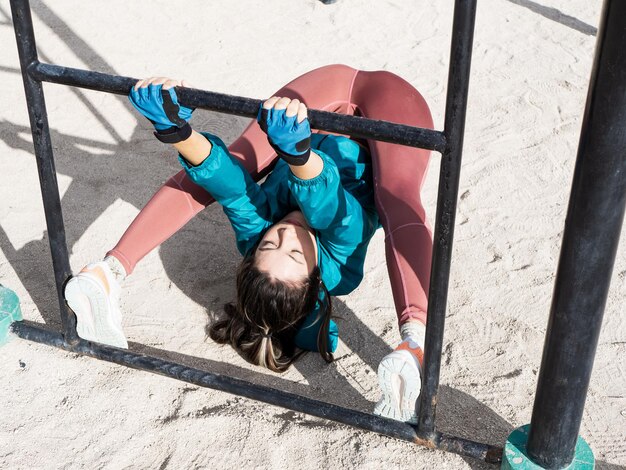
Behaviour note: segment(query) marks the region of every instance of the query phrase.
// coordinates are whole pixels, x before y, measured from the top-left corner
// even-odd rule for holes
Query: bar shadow
[[[141,208],[160,184],[177,170],[176,162],[154,164],[155,152],[151,150],[141,152],[137,150],[137,143],[110,144],[64,134],[51,129],[57,175],[70,176],[72,180],[62,198],[68,252],[72,253],[72,248],[86,230],[114,203],[120,199]],[[0,226],[0,247],[31,295],[46,323],[57,324],[59,319],[46,313],[51,311],[50,302],[56,297],[47,293],[55,293],[48,237],[45,229],[40,240],[32,240],[17,250],[12,245],[6,232]],[[0,122],[0,139],[10,148],[22,151],[34,157],[33,143],[29,140],[31,129],[5,120]],[[38,187],[28,188],[16,187],[17,191],[40,193]],[[136,129],[131,142],[141,140],[142,130]],[[137,175],[146,180],[144,184],[137,184]]]
[[[51,29],[69,46],[83,62],[88,63],[98,71],[118,75],[113,68],[108,65],[104,59],[81,38],[73,32],[65,22],[42,2],[37,0],[30,2],[32,12]],[[92,104],[82,90],[78,88],[70,87],[69,89],[107,131],[116,142],[121,143],[123,139],[114,128],[100,112],[97,107]],[[10,13],[0,6],[0,14],[6,18],[6,22],[0,22],[0,26],[7,26],[12,27],[12,19]],[[52,63],[51,58],[38,47],[38,58],[44,62]],[[18,68],[0,66],[0,71],[12,73],[21,74],[21,70]],[[124,98],[115,95],[115,98],[123,102]],[[77,42],[80,47],[73,47]]]
[[[595,461],[597,470],[626,470],[626,466],[622,465],[609,463],[605,461]]]
[[[586,23],[576,18],[566,14],[556,8],[544,6],[531,0],[507,0],[509,2],[525,8],[546,18],[561,24],[581,33],[590,36],[597,36],[597,28]]]

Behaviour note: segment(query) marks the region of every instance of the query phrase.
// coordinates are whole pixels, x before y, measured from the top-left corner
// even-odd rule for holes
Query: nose
[[[295,240],[293,239],[297,239],[297,234],[295,228],[295,227],[289,225],[289,226],[279,228],[278,230],[278,234],[281,245],[285,242],[289,242]]]

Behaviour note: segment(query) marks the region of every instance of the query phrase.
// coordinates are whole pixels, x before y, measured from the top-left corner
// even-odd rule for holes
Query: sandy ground
[[[530,418],[595,41],[600,2],[552,0],[480,0],[478,12],[438,414],[440,430],[501,446],[509,432]],[[0,468],[485,468],[483,464],[264,404],[14,339],[0,350]],[[195,87],[262,99],[304,71],[333,62],[368,70],[385,69],[403,76],[421,91],[431,105],[437,127],[442,129],[453,1],[343,0],[327,6],[313,0],[180,2],[150,1],[34,1],[32,5],[40,56],[42,61],[133,77],[164,75],[188,79]],[[364,283],[353,294],[335,300],[342,334],[337,361],[329,366],[312,353],[282,376],[249,366],[228,347],[217,347],[204,337],[208,312],[216,312],[234,295],[233,276],[238,257],[227,221],[219,208],[212,206],[142,262],[123,288],[124,327],[134,350],[165,356],[200,367],[368,412],[378,398],[376,371],[378,362],[399,341],[385,266],[381,230],[371,244]],[[149,124],[138,118],[125,98],[46,84],[45,89],[72,267],[75,271],[111,248],[148,198],[178,167],[173,154],[151,136]],[[25,318],[57,327],[57,309],[48,243],[8,1],[0,2],[0,280],[19,293]],[[622,234],[581,431],[593,449],[601,469],[626,466],[626,255],[626,239]],[[245,126],[247,119],[198,111],[192,123],[232,141]],[[434,217],[439,156],[434,154],[424,194],[430,216]]]

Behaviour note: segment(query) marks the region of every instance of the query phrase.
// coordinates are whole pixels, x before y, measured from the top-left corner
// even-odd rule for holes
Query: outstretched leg
[[[432,250],[432,237],[420,195],[430,156],[431,151],[384,142],[369,140],[374,168],[376,203],[378,212],[385,230],[386,258],[399,324],[403,324],[410,320],[416,320],[426,324],[427,300],[429,286]],[[354,84],[352,100],[361,114],[366,117],[427,128],[433,128],[432,118],[425,100],[410,84],[394,74],[383,71],[369,72],[359,71]]]
[[[384,416],[402,421],[417,422],[416,405],[421,387],[421,372],[432,253],[432,238],[420,194],[430,156],[430,151],[401,145],[369,140],[374,170],[376,204],[385,232],[385,243],[387,266],[402,338],[401,344],[381,361],[378,371],[383,397],[376,406],[374,412]],[[355,80],[351,99],[360,114],[366,117],[426,128],[433,128],[432,116],[424,99],[409,83],[397,76],[386,71],[366,72],[360,71]]]

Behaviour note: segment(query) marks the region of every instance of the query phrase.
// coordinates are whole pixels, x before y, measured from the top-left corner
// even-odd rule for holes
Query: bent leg
[[[107,255],[113,256],[120,261],[127,274],[131,273],[139,261],[152,250],[171,237],[199,212],[214,201],[210,194],[190,180],[182,169],[162,186],[135,218],[118,243]],[[301,75],[277,91],[275,95],[298,99],[306,104],[308,108],[347,113],[353,112],[349,102],[352,87],[357,71],[349,66],[336,64],[321,67]],[[276,154],[267,141],[267,137],[254,119],[243,132],[229,147],[230,153],[240,161],[256,182],[270,172],[276,159]]]
[[[432,236],[421,199],[420,193],[425,177],[430,155],[429,150],[376,141],[368,140],[372,156],[377,209],[386,234],[385,243],[387,264],[399,325],[411,320],[426,322],[432,251]],[[425,100],[414,87],[400,77],[385,71],[367,72],[359,70],[353,88],[352,101],[364,117],[428,128],[433,128],[432,118]]]

